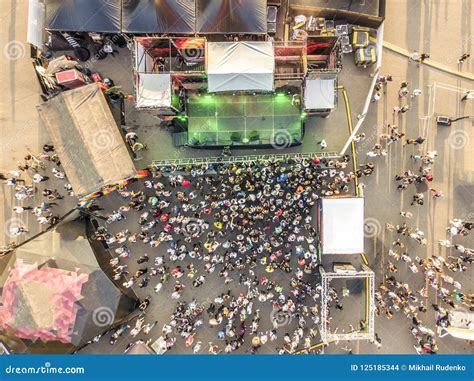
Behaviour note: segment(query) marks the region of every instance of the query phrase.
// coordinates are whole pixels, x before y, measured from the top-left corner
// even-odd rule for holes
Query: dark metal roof
[[[46,10],[46,28],[51,30],[62,31],[93,32],[100,32],[109,33],[120,32],[121,28],[121,0],[45,0]]]

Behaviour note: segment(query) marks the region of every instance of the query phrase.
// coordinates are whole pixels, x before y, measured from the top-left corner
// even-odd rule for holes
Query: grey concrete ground
[[[399,194],[392,179],[401,169],[417,168],[410,163],[409,154],[414,152],[412,146],[403,148],[401,144],[395,144],[389,148],[389,155],[383,159],[374,159],[377,169],[374,176],[365,181],[367,228],[366,246],[369,262],[376,272],[378,282],[382,282],[382,274],[388,260],[386,253],[395,236],[383,229],[385,222],[400,223],[399,210],[411,210],[416,216],[408,223],[425,231],[429,244],[424,247],[410,243],[408,249],[411,256],[454,255],[450,249],[439,248],[436,241],[446,238],[445,229],[450,218],[472,220],[474,215],[473,164],[473,121],[458,122],[450,128],[444,129],[436,126],[432,116],[445,113],[451,116],[474,115],[473,103],[459,102],[464,89],[472,89],[474,84],[434,69],[408,63],[407,59],[395,53],[384,51],[382,73],[393,75],[394,79],[383,98],[372,107],[361,131],[367,133],[367,140],[358,145],[359,163],[365,162],[365,153],[376,143],[378,134],[387,132],[387,123],[397,123],[409,137],[426,136],[428,150],[437,149],[439,156],[435,168],[435,179],[431,187],[445,191],[445,197],[437,200],[428,199],[423,207],[411,207],[409,203],[413,188]],[[28,50],[25,42],[27,1],[12,2],[0,0],[0,46],[2,50],[0,57],[0,84],[4,92],[0,103],[1,139],[0,172],[9,171],[28,149],[37,153],[48,139],[45,131],[39,124],[34,106],[39,102],[38,89],[28,56]],[[456,63],[462,53],[472,53],[472,2],[468,0],[422,1],[388,1],[385,28],[385,40],[411,51],[417,50],[431,53],[432,60],[465,71],[474,71],[473,56],[462,65]],[[381,317],[376,318],[376,330],[382,340],[383,347],[379,350],[369,343],[343,343],[326,347],[326,353],[343,353],[342,346],[350,345],[356,353],[414,353],[412,336],[408,330],[410,322],[400,313],[391,320]],[[402,80],[408,80],[411,88],[419,88],[424,92],[418,99],[411,101],[410,111],[398,120],[393,119],[392,108],[399,104],[398,87]],[[471,349],[465,341],[446,337],[439,340],[440,353],[470,353]],[[160,142],[159,152],[170,154],[171,138],[160,132],[156,122],[150,122],[142,131]],[[3,188],[0,195],[4,202],[0,203],[0,228],[5,232],[5,221],[11,219],[11,197]],[[413,289],[418,290],[424,285],[421,274],[411,274],[400,264],[399,277],[409,282]],[[463,285],[465,294],[473,292],[472,271],[455,276]],[[351,90],[352,79],[348,78],[343,83],[348,89],[354,120],[357,116],[357,106],[353,102],[353,93],[359,91],[357,84]],[[472,233],[469,237],[455,237],[454,242],[470,247],[474,246]],[[434,312],[430,311],[421,319],[431,327],[435,319]],[[346,133],[346,120],[342,115],[337,127]],[[436,298],[431,288],[427,304],[435,302]],[[121,65],[123,56],[117,56],[113,65]],[[139,122],[132,115],[127,114],[131,124]],[[313,147],[313,143],[308,139],[305,143],[310,151]],[[124,344],[112,347],[112,351],[120,351]],[[331,120],[317,120],[314,124],[325,123]],[[132,83],[130,73],[125,82]],[[100,65],[112,65],[102,60]],[[340,101],[338,110],[344,110]],[[168,305],[165,299],[158,302]],[[128,69],[128,64],[124,64],[123,69]]]

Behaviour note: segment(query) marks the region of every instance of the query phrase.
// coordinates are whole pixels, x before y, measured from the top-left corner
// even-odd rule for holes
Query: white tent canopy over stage
[[[167,108],[171,107],[172,94],[171,89],[171,74],[155,74],[139,73],[136,78],[137,82],[136,89],[136,104],[137,108]]]
[[[262,42],[241,41],[237,42],[207,42],[207,56],[208,92],[242,91],[272,91],[274,82],[274,50],[271,42]]]

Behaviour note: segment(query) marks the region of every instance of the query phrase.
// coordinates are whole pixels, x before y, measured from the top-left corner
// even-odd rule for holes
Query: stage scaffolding
[[[150,166],[151,169],[155,169],[164,167],[173,166],[202,165],[207,164],[234,163],[249,162],[258,162],[279,161],[305,159],[314,159],[316,158],[330,160],[334,160],[341,157],[335,152],[314,152],[312,153],[280,154],[255,155],[239,156],[206,157],[198,158],[189,158],[160,160],[154,160]]]
[[[362,263],[362,270],[357,272],[338,273],[332,272],[326,272],[321,265],[319,269],[322,279],[322,298],[320,331],[322,342],[327,343],[334,341],[345,340],[374,340],[375,334],[374,322],[375,318],[375,287],[374,272],[366,265]],[[328,326],[328,294],[331,280],[336,279],[354,279],[356,278],[362,278],[366,280],[366,285],[365,289],[366,295],[366,316],[364,329],[357,329],[349,333],[332,333]]]

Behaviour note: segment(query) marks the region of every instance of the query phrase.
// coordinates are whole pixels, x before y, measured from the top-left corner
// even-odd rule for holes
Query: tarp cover
[[[123,0],[123,16],[122,31],[129,33],[173,33],[192,34],[195,30],[195,0],[162,0],[158,1],[152,0]]]
[[[321,234],[323,254],[360,254],[364,252],[364,198],[323,198],[321,202],[322,212],[322,230]]]
[[[208,92],[235,91],[273,91],[274,61],[274,52],[272,44],[269,40],[268,42],[208,42],[207,47]]]
[[[39,340],[46,342],[54,341],[80,346],[127,314],[134,304],[134,300],[122,294],[101,269],[87,238],[83,221],[73,221],[60,224],[53,230],[44,233],[18,248],[9,257],[1,258],[3,271],[0,275],[0,286],[2,290],[0,312],[0,329],[20,339]]]
[[[267,32],[267,13],[266,8],[267,4],[267,0],[197,0],[197,11],[196,30],[200,33],[222,33],[226,34],[231,33],[264,34]]]
[[[151,74],[137,73],[137,82],[136,89],[137,95],[136,104],[137,108],[158,108],[162,107],[169,108],[171,105],[171,74]]]
[[[46,27],[51,30],[62,31],[95,32],[105,32],[109,33],[120,32],[121,28],[121,0],[46,0]]]
[[[64,92],[37,107],[41,118],[50,136],[63,167],[75,193],[79,196],[84,196],[99,190],[104,186],[113,184],[136,175],[136,170],[105,98],[97,83]]]
[[[306,110],[312,110],[333,109],[336,104],[335,84],[336,80],[334,79],[319,79],[306,79],[305,82],[304,101],[304,105]]]

